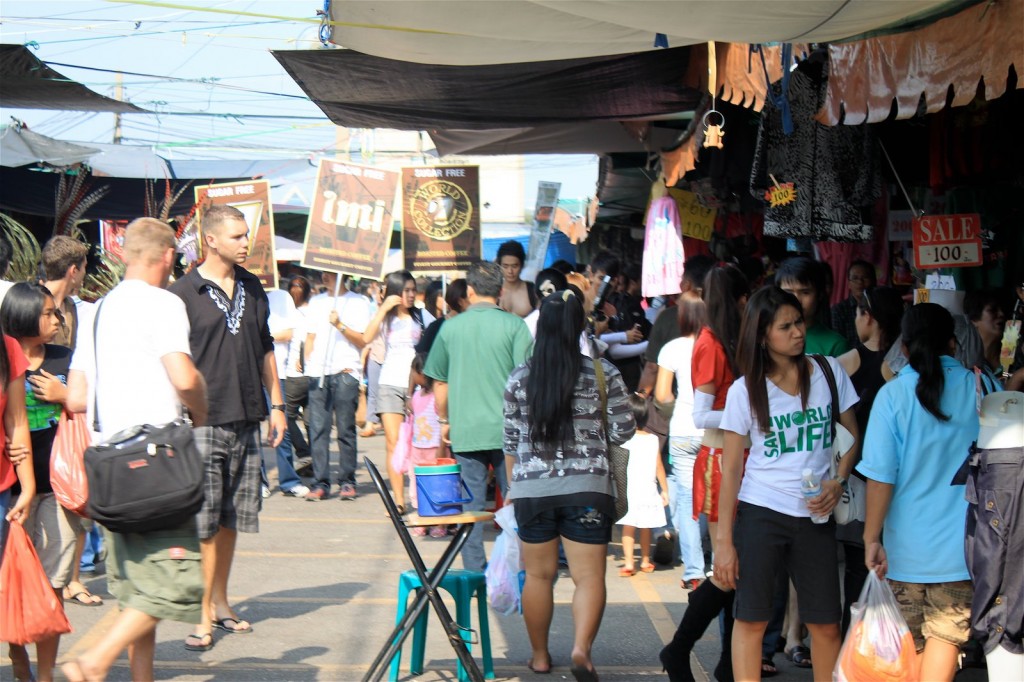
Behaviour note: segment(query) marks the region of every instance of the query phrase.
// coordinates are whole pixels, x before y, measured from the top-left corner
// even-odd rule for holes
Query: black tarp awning
[[[683,84],[691,48],[682,47],[631,54],[579,59],[476,66],[451,66],[412,63],[376,57],[349,50],[272,51],[287,72],[335,124],[349,127],[390,128],[403,130],[452,129],[474,130],[523,127],[581,121],[642,119],[695,109],[702,94]]]
[[[103,96],[50,68],[32,54],[27,46],[13,44],[0,44],[0,106],[15,108],[126,113],[148,113],[135,105]]]

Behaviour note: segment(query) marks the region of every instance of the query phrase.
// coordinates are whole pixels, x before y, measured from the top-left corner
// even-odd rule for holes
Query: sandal
[[[798,645],[785,652],[786,658],[792,662],[797,668],[811,668],[812,666],[810,651],[806,646]]]
[[[642,573],[651,573],[655,571],[655,567],[654,564],[648,564],[644,565],[642,564],[639,569]]]
[[[633,577],[637,571],[634,568],[628,567],[624,567],[620,569],[619,574],[620,577]]]
[[[762,658],[761,665],[761,675],[762,679],[775,676],[779,673],[771,658]]]
[[[253,628],[247,621],[232,617],[228,617],[220,619],[215,619],[211,622],[213,627],[234,634],[247,634],[252,632]]]
[[[87,607],[98,607],[103,605],[103,599],[93,594],[83,584],[81,590],[73,591],[70,585],[64,587],[63,592],[63,599],[68,602]]]
[[[205,633],[201,635],[195,634],[191,634],[186,637],[184,644],[185,649],[192,651],[207,651],[213,648],[213,637],[212,633]]]
[[[551,659],[549,654],[548,661],[548,667],[545,669],[536,668],[533,664],[532,659],[527,661],[526,666],[532,673],[542,675],[550,674],[553,666]]]

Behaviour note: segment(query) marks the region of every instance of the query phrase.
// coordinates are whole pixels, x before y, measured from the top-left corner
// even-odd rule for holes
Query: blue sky
[[[159,154],[173,158],[210,159],[237,158],[295,158],[333,151],[336,129],[308,99],[269,53],[271,49],[315,49],[320,45],[314,13],[321,5],[318,1],[238,0],[215,1],[171,0],[163,4],[192,8],[163,7],[144,0],[66,0],[62,1],[4,0],[0,5],[0,43],[33,44],[34,54],[58,71],[104,95],[114,96],[117,70],[145,75],[123,75],[124,98],[157,114],[122,116],[123,144],[154,146]],[[36,132],[66,140],[109,143],[113,140],[114,115],[105,113],[23,110],[0,107],[0,121],[18,118]],[[542,180],[562,181],[564,198],[592,195],[596,178],[596,159],[592,156],[531,156],[526,185]]]

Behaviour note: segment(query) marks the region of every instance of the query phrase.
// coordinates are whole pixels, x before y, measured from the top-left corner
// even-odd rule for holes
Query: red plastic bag
[[[85,472],[84,459],[85,450],[91,445],[91,436],[87,423],[86,415],[69,413],[65,410],[62,414],[57,428],[51,451],[50,472],[51,484],[58,503],[65,508],[81,516],[86,516],[86,506],[88,498],[88,485]]]
[[[912,634],[903,618],[891,589],[874,571],[870,571],[859,598],[851,607],[851,623],[833,674],[833,682],[917,682],[918,669],[916,647]]]
[[[408,470],[411,458],[412,438],[412,417],[407,417],[400,426],[395,446],[391,458],[392,469],[398,472],[404,473]]]
[[[71,627],[62,605],[40,563],[32,543],[20,523],[11,523],[8,531],[2,566],[0,566],[0,641],[23,645],[36,642],[56,635],[71,632]]]

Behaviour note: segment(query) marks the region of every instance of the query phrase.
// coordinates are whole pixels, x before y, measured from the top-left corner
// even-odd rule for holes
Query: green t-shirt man
[[[818,354],[830,357],[838,357],[850,349],[846,338],[837,332],[821,325],[815,324],[807,327],[805,339],[805,354]]]
[[[452,450],[457,453],[502,449],[504,434],[503,395],[508,378],[513,369],[525,361],[533,343],[529,329],[520,317],[502,310],[493,303],[479,301],[443,324],[431,349],[424,371],[427,376],[448,384],[447,402]]]

